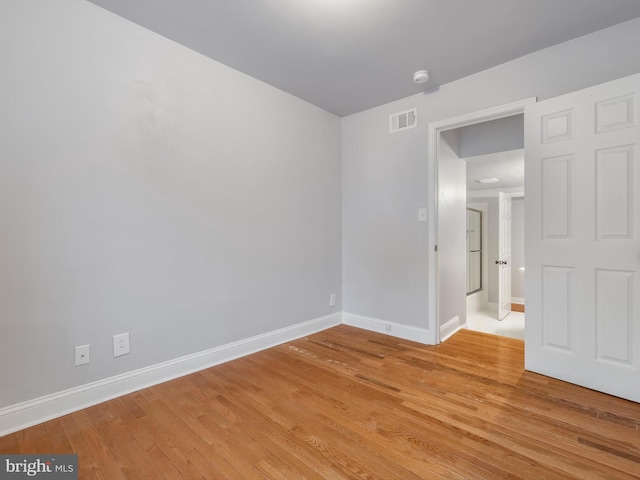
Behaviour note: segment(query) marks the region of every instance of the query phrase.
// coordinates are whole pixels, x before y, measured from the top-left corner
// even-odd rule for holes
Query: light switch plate
[[[329,302],[329,306],[331,306],[331,307],[336,305],[336,294],[331,292]]]

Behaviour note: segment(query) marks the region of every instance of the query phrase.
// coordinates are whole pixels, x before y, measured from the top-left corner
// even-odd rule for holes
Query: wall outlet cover
[[[129,334],[128,332],[120,334],[113,336],[113,343],[114,357],[125,355],[130,353]]]
[[[90,346],[88,343],[87,345],[77,346],[75,348],[75,366],[84,365],[90,363]]]

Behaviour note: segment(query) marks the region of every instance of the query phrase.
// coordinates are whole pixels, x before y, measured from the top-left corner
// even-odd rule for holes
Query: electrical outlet
[[[331,307],[336,305],[336,295],[335,293],[331,293],[330,295],[329,306],[331,306]]]
[[[113,343],[114,357],[125,355],[130,353],[129,332],[120,334],[113,336]]]
[[[75,348],[75,366],[78,366],[90,363],[90,346],[88,343],[87,345],[77,346]]]

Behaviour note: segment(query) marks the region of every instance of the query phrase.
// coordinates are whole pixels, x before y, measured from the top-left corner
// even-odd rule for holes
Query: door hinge
[[[435,246],[435,252],[439,251],[438,250],[438,246],[436,244]]]

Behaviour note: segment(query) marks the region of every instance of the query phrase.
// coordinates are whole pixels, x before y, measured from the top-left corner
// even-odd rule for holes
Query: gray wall
[[[337,117],[150,32],[82,0],[2,0],[0,20],[0,245],[0,407],[341,311],[341,244],[340,123]],[[111,335],[127,331],[131,333],[131,355],[112,359]],[[91,364],[74,368],[73,346],[91,343]],[[329,309],[329,293],[338,292],[338,306]]]
[[[508,117],[459,128],[459,149],[458,153],[461,158],[465,158],[494,153],[520,149],[524,149],[524,115],[513,115]]]
[[[606,30],[537,52],[494,68],[398,101],[342,118],[343,226],[343,309],[350,313],[426,328],[428,319],[427,296],[428,288],[427,239],[428,229],[434,227],[432,219],[425,223],[417,223],[416,209],[427,204],[427,156],[428,150],[427,123],[535,96],[542,100],[627,75],[640,72],[640,18]],[[387,129],[389,114],[418,107],[418,128],[390,135]]]

